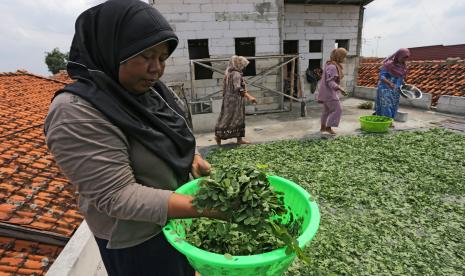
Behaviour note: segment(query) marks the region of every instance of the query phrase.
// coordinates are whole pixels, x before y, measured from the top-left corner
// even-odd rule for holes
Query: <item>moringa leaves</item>
[[[459,133],[437,129],[425,131],[404,131],[386,135],[365,135],[338,137],[330,140],[313,139],[302,141],[283,141],[230,149],[220,149],[212,152],[206,157],[214,167],[220,164],[269,164],[267,170],[298,183],[312,195],[311,200],[318,202],[321,215],[321,223],[317,234],[305,251],[310,260],[308,265],[297,259],[290,268],[286,275],[299,276],[324,275],[463,275],[465,270],[465,166],[465,135]]]
[[[220,210],[230,216],[227,222],[205,218],[193,219],[186,236],[187,241],[202,249],[220,254],[241,255],[250,255],[259,254],[287,246],[286,253],[290,254],[296,252],[299,257],[305,261],[305,257],[296,240],[300,233],[303,218],[295,218],[285,205],[283,193],[274,191],[267,179],[266,174],[263,170],[266,166],[261,165],[260,169],[248,166],[229,165],[217,165],[211,176],[203,179],[199,183],[200,188],[196,194],[192,204],[199,210],[211,209]],[[290,217],[286,223],[281,223],[286,215]]]

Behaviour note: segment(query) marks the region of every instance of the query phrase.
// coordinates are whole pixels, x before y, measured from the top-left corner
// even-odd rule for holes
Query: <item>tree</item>
[[[68,61],[69,57],[69,53],[62,53],[58,48],[54,48],[51,52],[44,52],[46,53],[45,62],[47,64],[48,68],[51,73],[55,74],[62,70],[66,69],[66,65]]]

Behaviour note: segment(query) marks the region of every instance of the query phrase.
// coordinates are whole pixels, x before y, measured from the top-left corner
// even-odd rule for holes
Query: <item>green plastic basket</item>
[[[359,117],[359,120],[361,124],[361,129],[367,132],[381,133],[386,132],[390,129],[389,128],[393,121],[393,119],[389,117],[384,116],[370,115],[366,115],[368,116],[363,116]]]
[[[261,254],[245,256],[234,256],[228,259],[223,255],[209,252],[196,247],[184,241],[185,234],[184,225],[191,223],[191,219],[171,219],[163,229],[163,232],[169,242],[179,251],[186,256],[192,266],[203,276],[223,276],[227,275],[234,276],[282,275],[284,273],[295,258],[295,253],[288,255],[285,254],[285,247],[277,249],[273,251]],[[315,235],[319,227],[320,219],[319,209],[316,202],[312,201],[309,193],[301,187],[293,182],[278,176],[268,176],[269,183],[274,186],[276,191],[282,191],[284,194],[284,201],[294,215],[304,218],[302,225],[302,233],[298,238],[299,246],[303,249],[312,239]],[[175,191],[182,194],[193,194],[199,188],[197,184],[200,179],[196,179],[185,184]]]

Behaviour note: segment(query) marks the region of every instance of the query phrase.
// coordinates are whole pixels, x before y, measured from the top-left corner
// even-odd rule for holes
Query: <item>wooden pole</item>
[[[293,59],[291,63],[290,83],[290,96],[294,97],[294,86],[295,76],[294,78],[295,72],[295,59]],[[289,110],[292,110],[292,99],[290,99],[289,102]]]
[[[302,98],[302,85],[300,75],[298,78],[298,93],[297,97],[300,98]]]
[[[195,68],[194,63],[192,60],[190,63],[190,72],[191,80],[190,97],[190,101],[193,101],[194,93],[195,74]]]

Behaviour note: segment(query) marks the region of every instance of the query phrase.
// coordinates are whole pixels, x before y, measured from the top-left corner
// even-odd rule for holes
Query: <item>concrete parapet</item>
[[[77,276],[84,275],[101,276],[108,275],[106,271],[100,256],[99,250],[93,235],[90,231],[85,221],[83,221],[76,232],[72,237],[48,271],[46,275],[49,276]]]
[[[374,100],[376,96],[376,88],[360,86],[355,86],[354,90],[353,95],[358,98]]]
[[[405,106],[413,107],[427,110],[430,109],[432,100],[432,95],[427,93],[423,93],[423,95],[421,99],[411,100],[401,97],[400,100],[400,105]],[[354,91],[353,95],[358,98],[373,100],[376,98],[376,90],[378,89],[371,87],[357,86],[354,89]]]
[[[461,115],[465,115],[465,97],[451,96],[444,95],[439,98],[439,99],[436,107],[438,112],[448,113],[453,114]]]
[[[407,99],[403,97],[400,98],[400,105],[405,106],[409,106],[418,108],[423,109],[430,109],[432,101],[432,95],[428,93],[423,93],[421,99],[417,99],[413,100]]]

